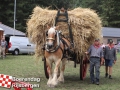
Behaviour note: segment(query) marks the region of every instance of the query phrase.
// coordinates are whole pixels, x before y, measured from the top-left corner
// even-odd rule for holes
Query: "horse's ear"
[[[55,30],[59,30],[59,26],[57,26],[56,25]]]

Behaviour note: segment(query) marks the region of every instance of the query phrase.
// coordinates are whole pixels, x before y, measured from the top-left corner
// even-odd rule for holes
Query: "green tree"
[[[31,15],[33,8],[37,5],[41,6],[42,7],[51,7],[53,9],[60,9],[61,7],[65,7],[67,9],[72,9],[77,7],[81,7],[90,8],[96,10],[97,12],[101,17],[103,22],[103,26],[116,27],[120,27],[120,4],[119,0],[15,0],[17,1],[16,6],[16,29],[17,29],[24,32],[26,31],[26,20],[28,19],[29,15]],[[11,27],[14,27],[14,0],[0,0],[0,22],[2,22],[2,23],[7,25]]]
[[[107,0],[102,0],[102,2],[101,6],[102,12],[100,13],[103,20],[103,24],[104,26],[115,27],[120,27],[120,2],[117,0],[109,0],[105,1]]]
[[[14,10],[13,12],[14,8],[13,5],[14,7],[13,3],[14,4],[12,0],[3,0],[1,1],[0,2],[0,22],[1,22],[12,27],[13,27],[13,23],[14,19],[13,21]]]
[[[47,7],[51,6],[51,8],[58,9],[56,8],[61,8],[62,6],[66,8],[70,7],[68,3],[68,0],[16,0],[16,29],[17,29],[24,32],[26,31],[26,21],[31,13],[32,13],[33,8],[38,5],[42,7]],[[1,11],[0,16],[0,22],[2,22],[2,23],[7,25],[11,27],[14,27],[14,0],[0,0],[0,13]]]

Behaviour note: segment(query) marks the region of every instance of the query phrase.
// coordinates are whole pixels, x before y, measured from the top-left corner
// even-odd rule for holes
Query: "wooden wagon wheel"
[[[49,78],[48,67],[46,63],[46,59],[44,59],[44,69],[45,75],[47,79]]]
[[[84,80],[86,76],[87,70],[88,59],[86,55],[84,59],[83,55],[80,60],[80,80]]]

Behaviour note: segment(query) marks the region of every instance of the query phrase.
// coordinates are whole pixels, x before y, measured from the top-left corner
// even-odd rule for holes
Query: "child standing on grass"
[[[115,48],[112,40],[110,40],[108,44],[108,46],[106,46],[104,51],[105,65],[105,70],[106,74],[105,72],[105,78],[107,78],[109,74],[109,79],[113,79],[112,78],[111,74],[112,76],[112,70],[113,62],[115,64],[117,59],[116,54],[116,48]]]

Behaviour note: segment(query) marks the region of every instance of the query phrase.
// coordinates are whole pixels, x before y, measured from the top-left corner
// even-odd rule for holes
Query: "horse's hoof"
[[[53,87],[57,86],[58,82],[54,82],[52,81],[50,82],[48,82],[47,85],[49,87],[55,88]]]
[[[54,85],[50,85],[51,88],[54,88],[56,86]]]
[[[51,87],[51,85],[49,84],[46,86]]]
[[[59,81],[59,83],[64,83],[64,81]]]
[[[47,86],[51,88],[54,88],[56,86],[54,85],[48,84]]]
[[[54,87],[57,86],[58,82],[59,81],[51,81],[50,85],[52,86],[50,87]]]
[[[62,78],[63,79],[59,78],[58,79],[59,84],[60,83],[64,83],[64,79]]]
[[[51,83],[49,80],[47,83],[48,87],[50,87]]]

